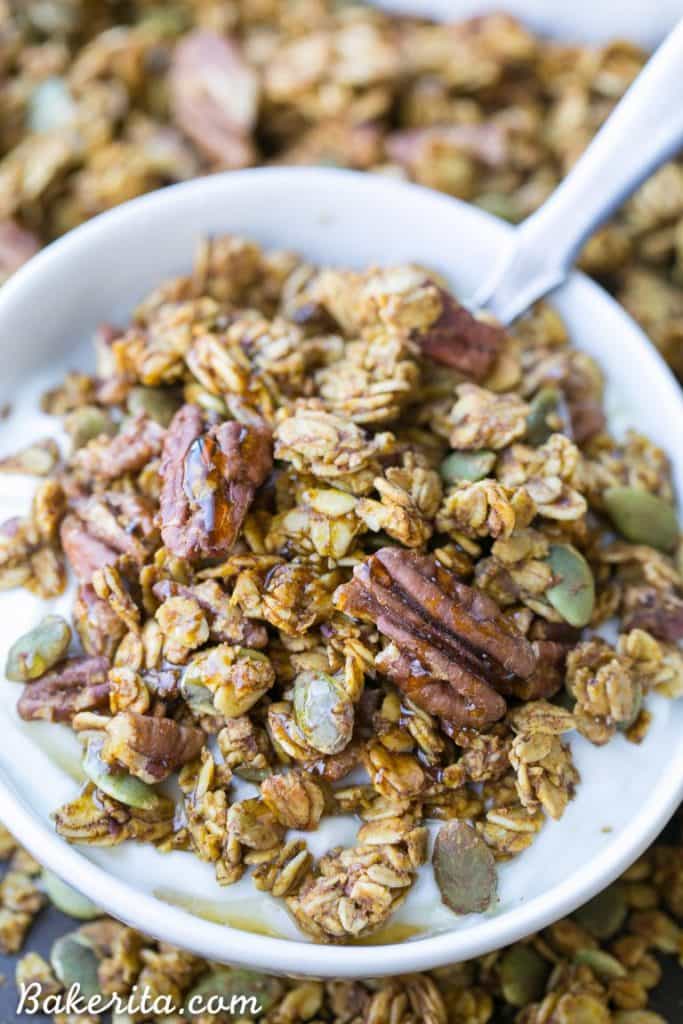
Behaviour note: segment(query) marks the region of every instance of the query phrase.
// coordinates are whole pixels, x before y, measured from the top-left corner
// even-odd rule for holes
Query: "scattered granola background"
[[[92,3],[87,0],[0,0],[0,279],[8,275],[44,243],[93,215],[141,193],[206,172],[263,163],[324,163],[401,175],[478,204],[516,223],[540,204],[572,164],[644,63],[647,54],[619,39],[598,49],[540,40],[504,13],[448,26],[395,17],[342,0],[187,0]],[[683,164],[674,161],[662,168],[588,244],[581,265],[605,284],[641,323],[676,371],[683,375],[683,297],[680,290],[683,261]]]
[[[5,872],[0,887],[3,920],[0,968],[6,981],[0,988],[0,1020],[15,1020],[16,983],[40,980],[46,994],[63,990],[49,962],[56,940],[82,927],[81,935],[98,950],[100,991],[127,993],[133,984],[148,985],[152,993],[171,995],[179,1003],[201,982],[204,992],[231,991],[225,978],[240,992],[258,992],[267,1013],[258,1019],[267,1024],[490,1024],[678,1024],[683,1003],[680,984],[683,949],[683,841],[680,812],[660,839],[620,880],[580,911],[527,940],[468,963],[386,981],[293,982],[240,971],[214,973],[210,964],[165,945],[156,943],[106,918],[84,924],[35,899],[28,916],[28,938],[22,939],[27,923],[18,917],[16,893],[38,888],[38,867],[2,830],[0,840]],[[158,1017],[153,1024],[178,1024],[185,1019],[201,1024],[222,1024],[231,1018],[189,1017]],[[71,1019],[36,1016],[36,1024],[72,1024]]]

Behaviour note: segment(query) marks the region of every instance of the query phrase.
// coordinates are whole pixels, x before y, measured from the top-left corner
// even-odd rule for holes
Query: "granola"
[[[474,910],[495,896],[495,863],[523,853],[550,818],[559,819],[581,783],[566,736],[575,731],[599,746],[621,731],[631,743],[643,742],[650,717],[648,694],[683,695],[683,660],[677,647],[683,590],[671,540],[678,533],[667,456],[637,434],[615,441],[598,415],[581,436],[571,426],[578,393],[601,409],[600,372],[574,351],[557,316],[541,305],[508,331],[464,313],[442,283],[412,266],[362,272],[309,266],[294,255],[267,253],[245,239],[218,238],[200,246],[192,274],[162,285],[140,304],[130,327],[98,330],[96,375],[70,376],[43,404],[72,425],[79,410],[102,411],[109,427],[84,436],[67,454],[39,445],[40,482],[29,516],[5,525],[0,556],[8,584],[34,587],[43,558],[70,568],[77,580],[72,624],[50,615],[11,647],[6,675],[24,685],[17,704],[22,719],[66,723],[82,742],[86,788],[56,812],[56,828],[68,841],[107,845],[136,840],[187,851],[211,864],[219,884],[229,886],[249,872],[256,887],[283,901],[303,931],[318,942],[353,942],[384,926],[426,867],[427,827],[443,821],[437,875],[449,906],[468,907],[460,894],[472,869],[483,884]],[[356,843],[314,855],[304,838],[335,814],[358,815]],[[594,631],[610,617],[619,625],[614,647]],[[30,447],[5,467],[37,469]],[[180,781],[179,801],[158,785],[171,777]]]

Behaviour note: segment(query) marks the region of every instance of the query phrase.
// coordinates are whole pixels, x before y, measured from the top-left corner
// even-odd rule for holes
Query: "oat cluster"
[[[42,400],[70,438],[63,454],[52,438],[7,457],[0,468],[40,476],[31,513],[1,526],[0,579],[49,598],[63,592],[69,569],[78,582],[71,622],[50,614],[10,648],[5,675],[23,685],[17,704],[22,719],[67,723],[82,741],[85,788],[56,812],[56,828],[70,842],[112,845],[131,839],[192,853],[213,865],[218,883],[229,886],[249,871],[257,888],[283,900],[302,931],[319,942],[347,942],[385,925],[426,866],[428,822],[457,820],[434,849],[434,870],[445,902],[462,913],[485,908],[495,897],[494,863],[522,853],[549,818],[560,819],[580,782],[566,737],[576,730],[594,744],[643,740],[649,719],[648,693],[683,694],[683,586],[676,558],[679,536],[666,454],[638,434],[613,439],[604,421],[600,369],[572,345],[557,314],[541,305],[508,333],[485,316],[474,318],[430,271],[414,265],[353,271],[310,266],[291,253],[262,251],[254,242],[229,236],[202,242],[191,274],[163,283],[139,304],[129,325],[104,325],[97,331],[95,375],[71,374]],[[334,814],[354,814],[359,824],[355,845],[313,858],[304,836]],[[595,631],[611,619],[619,625],[614,644]],[[462,878],[479,878],[470,906]],[[163,784],[173,776],[180,783],[180,800]]]
[[[447,25],[395,17],[360,4],[330,0],[140,0],[108,4],[77,0],[2,0],[0,10],[0,281],[49,240],[93,215],[144,192],[209,171],[264,163],[329,164],[402,176],[478,204],[512,222],[519,222],[541,204],[579,155],[645,62],[646,54],[628,42],[617,41],[596,49],[541,40],[504,13]],[[683,249],[683,166],[674,161],[661,169],[587,245],[581,265],[607,285],[640,322],[678,373],[683,373],[683,301],[680,290]]]
[[[36,951],[25,953],[16,965],[16,985],[38,982],[46,998],[77,982],[87,993],[127,997],[135,985],[182,1008],[195,995],[254,995],[264,1013],[241,1019],[270,1024],[497,1024],[502,1020],[527,1024],[668,1024],[666,1019],[649,1007],[657,1005],[663,962],[681,962],[683,951],[683,855],[679,818],[668,843],[660,842],[639,859],[615,884],[572,915],[522,942],[469,962],[393,979],[324,982],[275,978],[242,969],[222,967],[147,937],[103,916],[80,896],[47,876],[38,879],[39,867],[3,830],[0,840],[0,854],[11,863],[0,888],[4,901],[18,870],[42,900],[45,887],[54,905],[66,915],[88,921],[54,940],[48,960]],[[196,1024],[219,1024],[218,1016],[185,1014],[135,1018],[155,1024],[178,1024],[187,1019]],[[97,1018],[53,1016],[56,1024],[101,1024]],[[16,951],[21,940],[12,943],[3,927],[0,949]]]

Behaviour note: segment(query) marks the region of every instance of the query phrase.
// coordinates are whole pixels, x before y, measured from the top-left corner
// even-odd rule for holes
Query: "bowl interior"
[[[561,822],[548,824],[530,850],[500,869],[500,902],[490,914],[457,918],[440,904],[425,874],[395,918],[400,925],[428,936],[389,946],[396,931],[386,934],[386,944],[332,949],[303,942],[279,903],[256,891],[248,879],[224,890],[216,886],[211,869],[187,853],[162,854],[134,843],[112,850],[68,847],[54,832],[48,814],[77,791],[78,745],[66,728],[21,722],[15,713],[18,685],[0,681],[0,816],[45,863],[112,913],[145,931],[217,959],[274,971],[337,977],[398,973],[465,959],[511,941],[569,912],[617,876],[644,849],[673,811],[683,792],[683,705],[653,698],[654,722],[645,742],[636,747],[620,737],[600,750],[578,737],[571,741],[583,783]],[[166,277],[188,270],[198,235],[231,232],[249,236],[269,247],[294,249],[321,263],[355,266],[416,261],[444,273],[460,296],[472,294],[510,229],[484,213],[430,191],[373,176],[323,169],[276,169],[217,175],[138,199],[84,225],[37,256],[0,292],[0,355],[4,364],[0,403],[11,402],[12,414],[0,425],[0,452],[5,453],[33,438],[54,432],[54,421],[38,413],[38,396],[69,368],[88,366],[88,338],[100,321],[122,322],[139,299]],[[672,445],[683,420],[683,405],[677,384],[637,327],[598,287],[576,274],[554,298],[577,344],[598,358],[607,375],[610,421],[617,432],[634,425],[671,451],[679,494],[683,489],[683,452]],[[0,658],[15,638],[46,612],[46,605],[23,592],[0,594]],[[1,517],[25,513],[33,484],[18,477],[2,476]],[[342,819],[309,840],[314,853],[354,839],[355,823]],[[261,930],[262,934],[234,930],[233,925]],[[70,608],[65,596],[52,609]]]

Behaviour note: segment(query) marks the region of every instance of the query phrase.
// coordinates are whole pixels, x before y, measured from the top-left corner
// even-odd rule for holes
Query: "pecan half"
[[[148,498],[123,492],[109,491],[99,495],[77,499],[73,503],[73,507],[89,534],[118,553],[128,555],[141,565],[147,555],[158,543],[158,534],[154,520],[154,503]]]
[[[268,429],[229,421],[205,430],[200,410],[196,406],[185,405],[176,414],[167,432],[161,464],[163,484],[160,500],[163,542],[175,555],[188,558],[211,557],[227,553],[235,542],[256,490],[265,479],[272,467],[272,439]]]
[[[599,399],[589,396],[577,398],[568,402],[571,426],[571,435],[576,444],[582,445],[605,428],[606,418]]]
[[[453,725],[484,725],[502,717],[507,706],[499,690],[514,692],[514,684],[533,676],[539,658],[534,648],[501,613],[494,601],[479,591],[462,583],[433,557],[395,548],[382,548],[354,570],[354,578],[336,591],[335,605],[347,614],[371,621],[394,643],[379,657],[378,666],[419,705]]]
[[[254,150],[249,136],[257,115],[259,82],[254,70],[244,58],[237,43],[230,38],[207,30],[199,30],[185,35],[176,48],[169,76],[172,114],[177,124],[194,143],[205,157],[225,168],[242,168],[254,160]]]
[[[146,417],[145,413],[139,413],[113,438],[95,438],[73,455],[73,468],[89,482],[93,477],[99,480],[110,481],[126,474],[140,470],[155,456],[160,452],[165,430],[155,421]]]
[[[645,585],[633,585],[626,589],[622,613],[624,617],[624,630],[631,630],[637,628],[645,630],[659,639],[669,643],[676,643],[683,638],[683,599],[673,592],[664,591]]]
[[[95,571],[116,561],[117,553],[106,544],[94,537],[89,533],[80,519],[74,514],[65,516],[60,528],[60,538],[62,547],[71,568],[80,582],[84,584],[89,584]]]
[[[95,571],[115,562],[119,555],[125,555],[141,565],[158,542],[158,532],[155,525],[153,503],[147,498],[121,492],[109,491],[98,495],[74,499],[72,503],[73,510],[61,521],[60,538],[63,550],[73,571],[82,584],[89,584]]]
[[[506,334],[502,327],[476,318],[443,289],[437,288],[442,305],[440,315],[432,324],[414,335],[424,354],[437,362],[453,367],[476,381],[481,381],[486,378],[505,342]]]
[[[103,749],[103,757],[108,761],[121,763],[134,775],[146,782],[153,784],[165,778],[198,755],[205,742],[204,733],[199,729],[179,725],[172,719],[148,716],[127,711],[116,714],[107,725],[107,740]]]
[[[69,722],[76,713],[108,707],[110,685],[108,679],[109,662],[105,657],[77,657],[66,660],[36,681],[25,687],[17,705],[18,713],[25,721],[42,720],[53,722]]]
[[[73,621],[84,649],[90,655],[101,655],[111,660],[126,631],[125,625],[108,602],[98,597],[92,585],[83,582],[78,589],[73,608]]]

